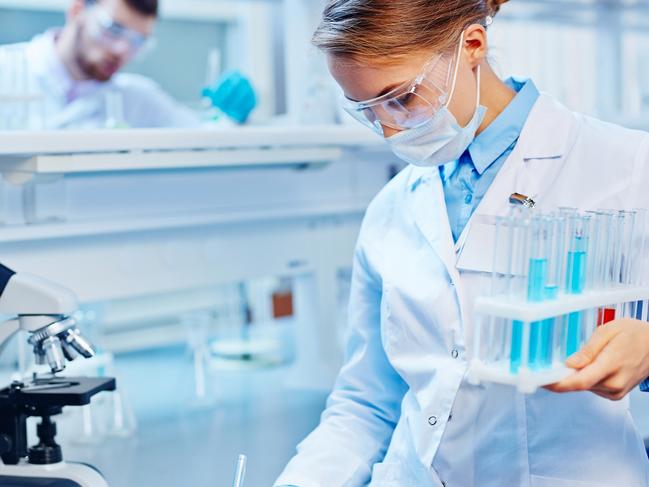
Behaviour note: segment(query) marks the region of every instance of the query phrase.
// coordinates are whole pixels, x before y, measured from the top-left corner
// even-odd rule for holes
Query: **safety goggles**
[[[356,119],[382,136],[384,126],[400,131],[418,127],[430,121],[442,107],[450,101],[455,84],[459,62],[459,52],[452,54],[439,54],[430,59],[424,66],[418,76],[385,94],[376,98],[365,101],[355,102],[343,97],[343,108]]]
[[[111,51],[120,54],[127,54],[132,56],[144,53],[152,49],[155,45],[155,39],[130,28],[126,27],[112,19],[109,13],[98,5],[93,5],[89,12],[88,19],[88,28],[90,33],[95,40]]]

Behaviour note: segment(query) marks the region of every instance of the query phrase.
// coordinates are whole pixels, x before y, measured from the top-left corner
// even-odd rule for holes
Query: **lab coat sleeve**
[[[117,78],[116,83],[121,89],[125,97],[125,116],[127,124],[134,128],[196,128],[201,126],[202,122],[199,113],[181,104],[165,91],[154,81],[142,76],[131,74],[122,74]]]
[[[359,244],[356,250],[353,269],[349,311],[350,329],[345,363],[337,379],[334,389],[329,398],[319,426],[298,446],[298,452],[277,481],[275,486],[290,485],[301,487],[362,487],[370,480],[372,466],[383,458],[400,414],[401,401],[407,388],[402,379],[389,363],[382,345],[380,327],[380,316],[382,289],[380,277],[373,270],[363,246]]]

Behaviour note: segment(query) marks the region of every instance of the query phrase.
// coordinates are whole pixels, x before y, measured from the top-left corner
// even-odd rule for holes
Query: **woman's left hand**
[[[566,362],[567,366],[576,369],[576,372],[560,382],[546,387],[546,389],[556,392],[591,391],[598,395],[611,400],[620,400],[641,382],[649,377],[649,323],[633,319],[619,319],[598,327],[587,344],[578,352],[571,356]]]

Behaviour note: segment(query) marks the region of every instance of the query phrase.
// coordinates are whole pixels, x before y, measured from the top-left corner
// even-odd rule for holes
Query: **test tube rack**
[[[579,350],[589,339],[596,328],[619,318],[634,318],[646,321],[649,313],[649,284],[644,276],[647,259],[647,210],[639,209],[626,211],[603,210],[581,213],[575,209],[564,208],[549,214],[514,207],[508,216],[497,218],[491,290],[489,294],[476,298],[473,348],[467,378],[471,384],[495,383],[515,386],[521,393],[532,394],[540,387],[557,382],[575,372],[565,365],[567,358]]]
[[[555,320],[562,321],[572,314],[579,312],[591,313],[592,328],[590,332],[594,331],[597,319],[593,310],[601,309],[621,303],[644,303],[644,314],[649,300],[649,287],[634,286],[617,289],[590,291],[577,295],[560,295],[556,300],[544,302],[522,302],[506,295],[481,297],[476,300],[475,313],[483,317],[476,329],[476,342],[480,342],[482,336],[493,334],[505,336],[512,322],[522,323],[521,351],[520,368],[516,371],[511,370],[511,351],[503,349],[500,359],[486,360],[480,357],[475,357],[471,360],[468,376],[468,381],[476,386],[486,381],[514,386],[522,393],[531,394],[539,388],[560,381],[575,371],[566,367],[559,349],[563,325],[558,326],[555,335],[554,349],[557,353],[550,366],[545,368],[536,368],[530,365],[530,345],[532,341],[533,326],[538,326],[547,320]]]

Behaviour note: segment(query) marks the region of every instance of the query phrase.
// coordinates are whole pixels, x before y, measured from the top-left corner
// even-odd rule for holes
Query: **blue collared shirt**
[[[446,204],[453,237],[457,241],[473,213],[482,200],[496,175],[515,146],[528,116],[540,94],[533,81],[510,78],[505,83],[516,91],[516,95],[502,113],[482,132],[474,140],[458,161],[451,162],[440,168],[444,189]]]

